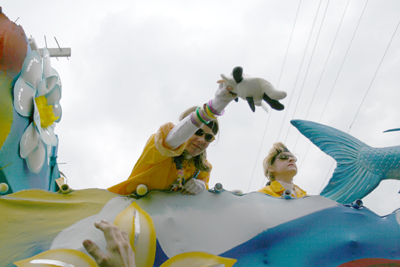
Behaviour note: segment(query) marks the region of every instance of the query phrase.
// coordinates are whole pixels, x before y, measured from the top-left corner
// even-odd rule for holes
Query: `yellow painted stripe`
[[[151,217],[142,209],[134,202],[129,206],[119,214],[117,216],[114,222],[115,225],[126,232],[127,232],[130,238],[130,243],[135,253],[136,266],[147,267],[152,267],[154,263],[156,246],[156,235],[154,225]],[[135,221],[134,212],[136,210],[139,212],[140,232],[138,241],[137,246],[134,246],[135,227],[134,222]]]
[[[234,259],[221,257],[211,254],[204,252],[188,252],[179,254],[171,258],[160,266],[163,267],[209,267],[216,266],[221,264],[226,267],[231,267],[238,260]]]

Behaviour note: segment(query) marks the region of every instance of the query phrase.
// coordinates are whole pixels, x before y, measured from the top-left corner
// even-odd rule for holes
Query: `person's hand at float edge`
[[[106,249],[108,250],[105,252],[101,251],[99,247],[93,241],[89,240],[84,240],[83,245],[88,252],[95,260],[97,264],[101,267],[136,267],[135,260],[135,255],[131,246],[130,246],[128,234],[124,231],[120,230],[117,226],[105,220],[100,221],[102,222],[96,222],[95,227],[101,230],[104,234],[107,244]]]
[[[185,183],[184,188],[182,191],[182,194],[191,194],[195,195],[201,193],[206,187],[205,183],[201,180],[195,179],[191,179]]]

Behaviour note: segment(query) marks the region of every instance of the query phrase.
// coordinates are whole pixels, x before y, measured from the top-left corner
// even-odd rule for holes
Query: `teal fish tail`
[[[292,120],[291,123],[307,138],[325,153],[334,158],[337,162],[337,166],[327,186],[322,191],[320,195],[336,201],[343,204],[348,204],[358,199],[362,199],[378,186],[383,177],[381,173],[374,171],[375,167],[373,163],[374,157],[369,157],[375,153],[374,149],[350,135],[334,128],[310,121],[298,120]]]

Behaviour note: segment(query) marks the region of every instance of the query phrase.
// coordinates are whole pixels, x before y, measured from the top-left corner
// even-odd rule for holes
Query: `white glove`
[[[248,102],[249,105],[253,112],[255,111],[255,106],[262,106],[262,102],[263,100],[267,103],[274,109],[279,110],[283,110],[284,106],[278,101],[287,97],[287,93],[283,91],[276,90],[273,85],[266,80],[261,78],[251,77],[248,75],[243,74],[243,70],[240,66],[233,69],[231,76],[221,75],[225,85],[228,88],[232,87],[231,94],[234,93],[239,97]],[[267,112],[266,106],[264,108]]]
[[[219,113],[221,113],[230,102],[238,96],[229,92],[233,90],[233,88],[229,81],[222,80],[218,80],[219,86],[216,93],[214,98],[212,101],[212,108]]]
[[[201,193],[206,187],[205,183],[201,180],[195,179],[191,179],[185,183],[184,188],[184,195],[186,191],[190,193],[195,195]]]

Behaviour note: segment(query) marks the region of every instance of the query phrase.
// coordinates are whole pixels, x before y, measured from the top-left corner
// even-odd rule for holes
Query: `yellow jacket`
[[[271,184],[266,186],[259,190],[257,191],[259,192],[270,195],[276,197],[281,197],[285,189],[278,181],[272,181]],[[294,185],[295,193],[296,191],[297,198],[303,197],[307,195],[306,192],[296,185]],[[293,195],[292,193],[292,197],[296,197]]]
[[[174,150],[166,148],[163,143],[169,132],[175,125],[171,123],[166,123],[160,127],[158,131],[149,138],[141,155],[134,167],[131,174],[127,180],[108,188],[109,191],[124,195],[136,191],[137,186],[144,183],[148,189],[152,189],[169,190],[173,182],[177,181],[176,166],[173,157],[181,155],[186,147],[186,141],[184,143]],[[192,160],[186,161],[186,160],[182,162],[182,166],[185,172],[186,179],[192,177],[196,169]],[[210,172],[205,172],[201,171],[196,178],[204,181],[207,189],[210,175]],[[210,166],[212,168],[211,164],[207,162]]]

